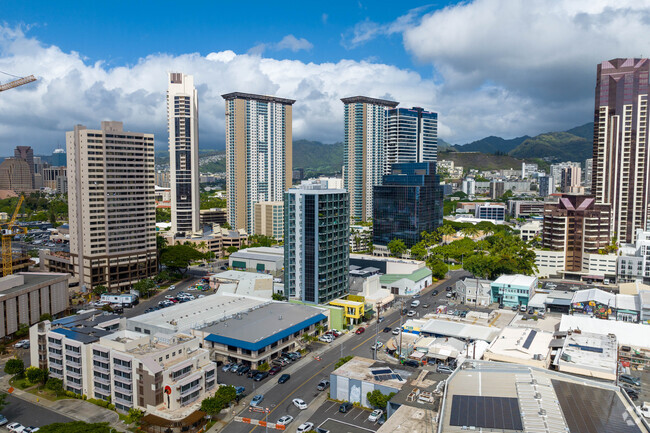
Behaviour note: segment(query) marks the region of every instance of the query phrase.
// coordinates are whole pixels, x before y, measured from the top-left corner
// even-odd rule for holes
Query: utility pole
[[[403,307],[404,301],[402,298],[400,305],[399,318],[400,316],[399,333],[399,346],[398,350],[399,356],[398,361],[402,362],[401,361],[402,356],[402,329],[403,311]]]
[[[377,312],[376,327],[376,331],[374,348],[373,353],[373,360],[377,359],[377,353],[378,347],[377,349],[378,341],[378,335],[379,315],[379,305],[377,305],[376,308]]]

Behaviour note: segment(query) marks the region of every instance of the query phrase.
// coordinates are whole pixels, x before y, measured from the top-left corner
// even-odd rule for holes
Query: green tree
[[[271,368],[270,367],[268,363],[269,362],[265,362],[259,365],[258,366],[258,371],[265,372],[263,371],[267,371]]]
[[[236,399],[237,396],[235,387],[231,386],[220,386],[213,397],[209,397],[203,400],[201,404],[201,410],[212,416],[218,413]]]
[[[158,223],[171,222],[171,211],[170,209],[160,208],[156,208],[156,222]]]
[[[418,260],[425,260],[428,253],[427,249],[424,244],[424,241],[420,241],[411,248],[410,252],[413,257]]]
[[[47,320],[52,321],[53,319],[52,315],[48,313],[45,313],[40,316],[39,321],[40,322]]]
[[[285,298],[282,294],[278,293],[273,293],[272,295],[272,299],[276,301],[284,301],[285,299]]]
[[[46,382],[45,387],[45,388],[49,390],[54,392],[57,396],[61,394],[63,391],[63,384],[62,380],[55,378],[49,377]]]
[[[34,366],[29,366],[25,371],[25,375],[28,381],[33,384],[41,383],[45,382],[48,373],[44,370]]]
[[[25,371],[25,368],[23,360],[18,358],[12,358],[7,361],[4,368],[4,372],[9,375],[15,376],[20,375]]]
[[[403,240],[394,238],[394,239],[389,242],[387,246],[391,256],[396,257],[402,257],[403,253],[407,250],[406,246]]]
[[[161,263],[166,267],[176,272],[185,273],[191,262],[202,259],[204,255],[195,249],[187,245],[175,245],[167,248],[161,257]]]
[[[161,257],[162,255],[166,250],[168,246],[168,242],[166,238],[158,234],[156,234],[156,244],[157,258],[157,262],[158,270],[160,270],[162,265],[161,261]]]
[[[130,408],[126,419],[127,424],[139,424],[145,413],[141,410],[136,408]]]
[[[39,432],[46,433],[111,433],[111,431],[116,430],[110,427],[108,422],[96,423],[88,423],[81,421],[74,421],[67,423],[55,423],[40,427]]]
[[[18,328],[14,335],[19,338],[23,338],[29,334],[29,325],[25,323],[20,323],[22,324],[19,324]]]
[[[153,280],[149,278],[145,278],[137,282],[133,285],[133,289],[138,291],[141,297],[145,297],[145,298],[149,297],[151,290],[156,289],[156,284]]]
[[[353,356],[350,355],[339,359],[336,363],[335,365],[335,369],[336,369],[340,367],[352,359],[353,359]]]
[[[219,226],[221,226],[221,228],[228,229],[228,230],[232,229],[231,225],[227,222],[225,222]]]
[[[367,400],[369,404],[376,408],[380,409],[385,410],[388,402],[396,393],[393,392],[387,395],[382,394],[380,390],[376,390],[367,393]]]
[[[432,277],[437,279],[441,279],[445,278],[448,270],[448,266],[441,260],[436,258],[430,258],[427,262],[427,266],[432,271]]]
[[[456,231],[451,225],[447,224],[443,224],[442,226],[438,227],[438,229],[437,230],[443,242],[447,243],[446,239],[450,236],[456,233]]]
[[[92,288],[92,293],[97,296],[101,296],[103,294],[107,292],[107,290],[106,286],[102,285],[97,285]]]
[[[159,283],[168,281],[172,278],[171,277],[170,273],[166,270],[161,270],[155,278],[155,280]]]
[[[212,417],[220,412],[223,408],[219,401],[214,397],[209,397],[204,399],[201,403],[200,410],[204,412],[209,416]]]
[[[238,251],[238,248],[234,246],[230,246],[225,250],[229,253],[227,254],[232,254]]]

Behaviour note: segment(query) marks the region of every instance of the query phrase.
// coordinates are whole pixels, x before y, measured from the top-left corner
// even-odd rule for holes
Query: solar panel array
[[[531,330],[528,335],[528,336],[523,345],[524,350],[525,349],[529,349],[532,343],[532,342],[537,334],[537,331],[535,330]]]
[[[376,370],[371,370],[371,374],[372,373],[375,380],[380,381],[384,381],[394,379],[401,381],[403,380],[399,374],[395,373],[390,369],[374,369]]]
[[[588,351],[598,353],[603,353],[603,348],[583,345],[572,343],[570,343],[569,346],[578,348],[579,349],[583,351]]]
[[[450,425],[456,426],[467,427],[489,428],[503,430],[515,430],[522,431],[523,427],[517,399],[518,398],[478,396],[470,395],[453,395],[450,419]]]
[[[563,417],[562,412],[553,388],[548,378],[540,375],[535,377],[531,374],[515,374],[515,384],[519,401],[520,409],[524,427],[526,432],[545,433],[554,433],[569,432]]]
[[[642,431],[637,425],[617,392],[610,390],[557,380],[551,380],[571,433],[641,433]]]

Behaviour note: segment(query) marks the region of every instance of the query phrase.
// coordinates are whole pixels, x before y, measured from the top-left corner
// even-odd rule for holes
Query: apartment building
[[[222,95],[226,105],[226,180],[228,221],[233,229],[245,229],[247,233],[256,233],[254,211],[254,206],[256,202],[282,201],[284,192],[292,185],[292,106],[296,100],[262,95],[235,92]]]
[[[91,130],[81,125],[66,133],[67,153],[68,157],[67,174],[69,185],[70,258],[81,287],[89,289],[102,284],[111,291],[128,289],[136,282],[157,272],[154,166],[154,134],[124,131],[122,122],[102,122],[100,130]]]
[[[169,184],[171,188],[172,232],[184,235],[199,232],[200,228],[199,221],[200,199],[199,189],[198,134],[198,95],[194,83],[193,76],[180,73],[169,73],[167,100],[170,163]],[[160,180],[164,183],[164,178]]]
[[[27,162],[18,158],[5,158],[0,165],[0,190],[8,190],[13,191],[16,193],[31,192],[33,189],[33,180],[31,171]]]
[[[382,176],[385,171],[385,139],[388,110],[396,107],[398,102],[359,96],[340,99],[344,104],[344,164],[343,171],[344,187],[350,195],[350,218],[355,221],[366,221],[372,217],[373,186],[381,184]]]
[[[437,147],[438,113],[430,112],[418,107],[412,108],[393,108],[388,110],[388,116],[386,124],[385,143],[385,163],[384,174],[390,174],[394,164],[402,163],[437,162]]]
[[[259,202],[254,204],[255,234],[268,236],[280,241],[284,235],[284,203],[281,201],[274,201],[268,202]]]

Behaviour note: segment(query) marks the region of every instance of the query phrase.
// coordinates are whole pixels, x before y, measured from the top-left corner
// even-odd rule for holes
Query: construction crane
[[[27,233],[27,229],[16,225],[15,223],[21,206],[25,198],[24,195],[21,194],[11,219],[7,223],[0,226],[0,230],[2,239],[2,254],[3,276],[7,276],[13,274],[13,260],[12,239],[14,235]]]
[[[24,77],[20,77],[10,74],[3,72],[5,74],[19,79],[17,79],[4,84],[0,84],[0,92],[8,90],[17,87],[33,82],[37,80],[33,75],[31,75]]]

